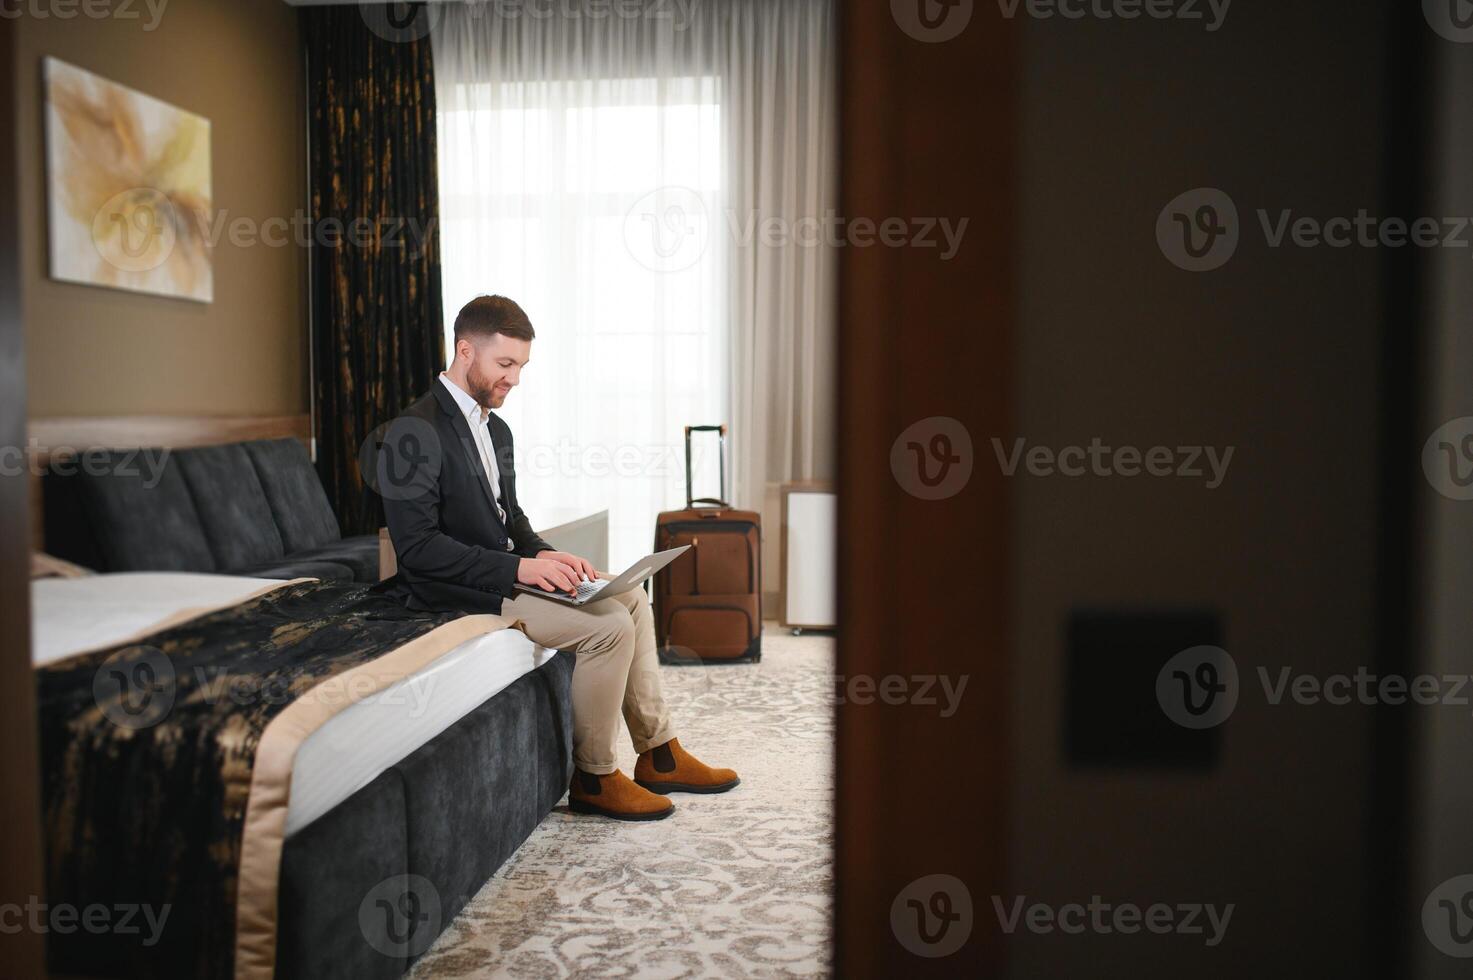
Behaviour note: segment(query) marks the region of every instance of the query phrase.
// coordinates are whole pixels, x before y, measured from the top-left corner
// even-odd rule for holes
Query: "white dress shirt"
[[[471,396],[450,379],[443,371],[439,378],[452,395],[466,420],[494,494],[499,517],[504,527],[507,526],[507,517],[501,497],[501,490],[494,446],[489,429],[489,410],[485,409]],[[507,550],[514,550],[514,544],[508,537]]]

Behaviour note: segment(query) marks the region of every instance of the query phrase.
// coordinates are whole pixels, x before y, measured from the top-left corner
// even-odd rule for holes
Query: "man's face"
[[[499,408],[512,388],[519,383],[520,371],[530,358],[531,342],[498,334],[480,341],[461,340],[458,353],[471,359],[467,369],[468,391],[477,402],[487,409]]]

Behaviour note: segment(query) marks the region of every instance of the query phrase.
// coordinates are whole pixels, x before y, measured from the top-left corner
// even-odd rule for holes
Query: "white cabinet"
[[[781,504],[782,512],[781,533],[783,597],[781,625],[792,629],[805,628],[832,629],[837,623],[836,594],[837,498],[826,483],[795,483],[782,486]]]

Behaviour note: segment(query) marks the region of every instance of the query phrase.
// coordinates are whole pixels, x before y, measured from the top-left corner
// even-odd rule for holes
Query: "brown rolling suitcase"
[[[726,502],[726,425],[685,427],[687,504],[685,509],[660,513],[655,534],[655,551],[689,545],[691,549],[654,576],[652,597],[661,662],[685,664],[747,662],[760,660],[762,620],[761,612],[760,513],[736,509]],[[720,476],[723,498],[692,498],[691,441],[692,432],[717,432],[720,439]]]

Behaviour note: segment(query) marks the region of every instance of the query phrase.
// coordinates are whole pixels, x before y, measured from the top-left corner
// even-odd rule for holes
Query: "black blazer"
[[[552,548],[534,532],[516,497],[512,431],[495,413],[490,414],[489,423],[499,473],[501,498],[508,517],[506,526],[499,518],[493,491],[472,438],[470,427],[444,382],[437,378],[430,393],[419,399],[388,427],[381,450],[375,455],[375,485],[383,499],[386,521],[397,557],[398,573],[377,587],[417,611],[500,612],[503,598],[513,596],[519,560]],[[506,550],[508,534],[516,550]]]

